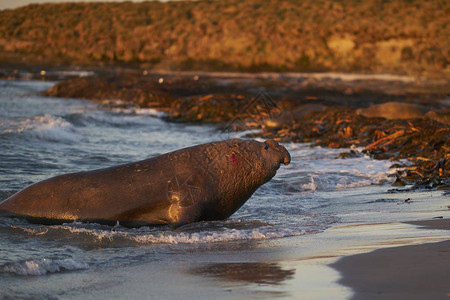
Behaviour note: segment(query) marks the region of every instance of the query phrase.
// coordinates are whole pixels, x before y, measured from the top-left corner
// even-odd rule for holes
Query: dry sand
[[[450,299],[450,240],[441,242],[382,249],[367,253],[344,257],[331,266],[341,273],[342,278],[339,283],[352,288],[355,294],[352,299],[429,299]],[[450,229],[450,219],[411,222],[409,223],[432,229]]]

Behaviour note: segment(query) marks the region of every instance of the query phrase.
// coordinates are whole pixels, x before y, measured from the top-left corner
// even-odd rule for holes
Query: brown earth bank
[[[428,77],[450,77],[450,2],[439,0],[396,0],[392,1],[376,0],[363,1],[355,0],[294,1],[278,0],[229,0],[225,1],[195,1],[96,3],[72,3],[34,4],[12,10],[0,10],[0,63],[97,65],[108,64],[131,64],[159,70],[183,70],[312,71],[341,71],[386,72],[401,74],[418,74]]]
[[[176,122],[204,122],[218,124],[218,138],[225,138],[235,131],[252,130],[247,136],[270,138],[283,142],[307,142],[314,146],[338,148],[352,148],[349,152],[339,155],[342,159],[366,154],[378,159],[389,159],[398,170],[393,185],[415,184],[412,188],[429,188],[450,189],[450,99],[445,87],[435,89],[442,92],[431,93],[427,90],[423,91],[417,83],[368,79],[355,81],[345,81],[335,77],[318,79],[313,76],[285,76],[281,74],[253,74],[225,73],[221,74],[189,73],[173,73],[157,74],[139,71],[125,71],[104,76],[76,77],[59,83],[45,93],[51,96],[89,99],[110,107],[119,106],[153,108],[166,112],[166,120]],[[378,114],[375,118],[365,114],[375,107]],[[397,112],[400,118],[394,118]]]

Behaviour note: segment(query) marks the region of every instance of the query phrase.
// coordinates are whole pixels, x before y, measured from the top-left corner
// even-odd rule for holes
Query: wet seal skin
[[[145,160],[103,169],[61,175],[33,184],[0,203],[0,216],[25,218],[31,222],[43,224],[57,224],[73,221],[84,221],[112,225],[118,222],[123,226],[134,227],[148,225],[168,224],[175,228],[190,222],[226,219],[241,207],[259,187],[274,177],[282,162],[286,165],[290,163],[290,154],[285,148],[273,140],[262,142],[252,140],[232,139],[189,147]]]

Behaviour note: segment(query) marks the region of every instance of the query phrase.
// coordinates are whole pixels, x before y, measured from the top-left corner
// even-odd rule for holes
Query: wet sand
[[[352,289],[354,293],[352,299],[450,299],[450,240],[441,242],[382,249],[367,253],[345,257],[330,265],[341,273],[339,283]],[[450,230],[450,219],[439,219],[426,221],[408,222],[429,229],[443,229]]]

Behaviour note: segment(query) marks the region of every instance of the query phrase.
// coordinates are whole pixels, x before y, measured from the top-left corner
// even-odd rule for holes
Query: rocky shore
[[[26,6],[0,12],[0,78],[37,78],[62,81],[46,93],[51,96],[89,99],[110,106],[131,106],[153,108],[166,112],[166,119],[175,122],[207,122],[219,124],[221,135],[238,130],[250,130],[249,136],[271,137],[283,142],[307,142],[314,146],[342,147],[354,149],[341,157],[367,154],[379,159],[388,159],[404,168],[397,175],[396,186],[414,182],[417,186],[448,188],[450,141],[450,101],[449,2],[436,0],[426,1],[395,0],[345,1],[283,1],[232,0],[228,1],[193,1],[98,3],[54,3]],[[87,67],[92,70],[80,76],[61,75],[47,71],[58,66]],[[317,73],[224,73],[228,71],[265,72],[358,72],[358,76]],[[34,70],[25,73],[19,69]]]
[[[59,83],[45,93],[50,96],[89,99],[110,107],[120,106],[153,108],[165,112],[167,120],[173,122],[204,122],[218,124],[218,137],[226,138],[230,132],[248,130],[247,136],[270,138],[283,142],[306,142],[312,145],[336,148],[352,148],[349,152],[341,155],[339,159],[366,154],[378,159],[390,159],[394,167],[400,167],[393,185],[414,184],[413,188],[429,188],[450,189],[450,100],[445,86],[435,86],[435,92],[430,92],[430,83],[413,82],[407,77],[399,77],[394,81],[376,77],[349,78],[348,75],[327,74],[229,73],[151,73],[139,70],[123,71],[114,74],[85,77],[75,77]]]

